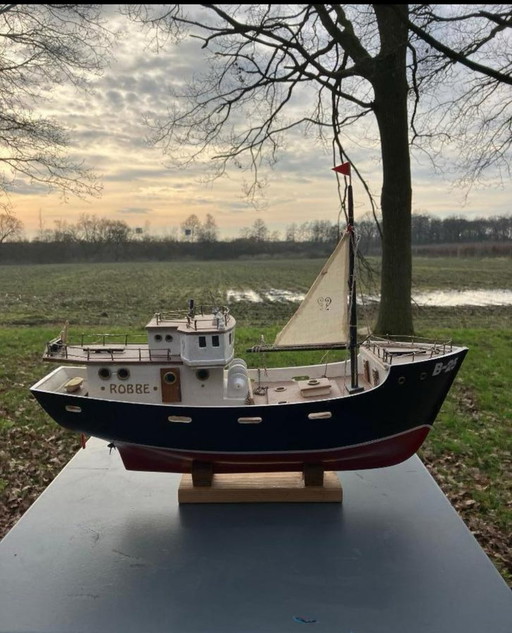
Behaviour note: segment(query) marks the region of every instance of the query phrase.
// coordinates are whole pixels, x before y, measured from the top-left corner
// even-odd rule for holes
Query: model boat
[[[30,389],[43,408],[62,427],[102,439],[118,448],[126,469],[186,473],[204,465],[213,473],[303,470],[306,466],[318,466],[325,470],[345,470],[387,467],[402,462],[417,452],[431,429],[468,349],[447,342],[369,337],[360,343],[357,338],[354,268],[354,233],[351,222],[296,313],[277,336],[275,343],[255,350],[347,347],[350,356],[345,360],[309,366],[249,369],[245,360],[235,357],[235,320],[226,306],[204,307],[191,302],[182,312],[157,313],[146,326],[146,339],[143,344],[108,336],[72,342],[66,330],[47,344],[43,358],[58,366]]]

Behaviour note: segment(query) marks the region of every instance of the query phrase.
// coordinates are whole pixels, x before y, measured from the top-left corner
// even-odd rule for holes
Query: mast
[[[348,347],[350,355],[351,371],[351,385],[348,389],[349,393],[356,393],[364,390],[358,384],[358,373],[357,360],[358,352],[357,329],[357,295],[355,273],[355,242],[353,193],[351,177],[351,164],[347,162],[333,168],[333,171],[340,173],[348,177],[347,193],[348,203],[348,225],[347,230],[349,233],[349,267],[348,280],[350,305],[349,320],[349,336]]]
[[[356,393],[363,390],[358,384],[358,373],[357,360],[358,352],[357,329],[357,296],[355,272],[355,244],[354,221],[353,192],[351,180],[351,176],[349,174],[348,195],[348,230],[350,234],[349,245],[349,290],[350,304],[349,327],[349,347],[351,366],[351,385],[349,391],[351,393]]]

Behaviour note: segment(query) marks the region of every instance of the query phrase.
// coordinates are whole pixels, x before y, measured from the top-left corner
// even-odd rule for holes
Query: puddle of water
[[[446,291],[443,290],[417,293],[413,297],[415,301],[418,305],[425,306],[498,306],[512,305],[512,290],[502,289],[490,290],[478,289],[480,290]]]
[[[420,306],[445,306],[449,307],[466,306],[505,306],[512,305],[512,290],[504,289],[479,289],[475,290],[443,290],[413,293],[413,301]],[[255,303],[268,302],[279,302],[283,301],[299,303],[305,298],[304,294],[286,290],[273,288],[260,294],[252,290],[237,291],[231,289],[227,291],[227,300],[235,302],[244,301]],[[375,303],[380,299],[376,296],[366,295],[357,303]]]
[[[247,301],[253,303],[259,303],[263,302],[263,298],[259,294],[252,290],[247,290],[241,291],[229,289],[226,293],[228,303],[232,301],[235,302],[243,301]]]
[[[230,301],[234,302],[245,301],[253,303],[260,303],[264,301],[271,302],[279,302],[286,301],[296,303],[300,303],[304,298],[306,294],[280,289],[271,289],[260,294],[252,290],[247,290],[241,291],[230,289],[226,293],[228,304]]]
[[[468,306],[505,306],[512,305],[512,290],[504,289],[489,290],[483,289],[465,290],[461,291],[451,290],[443,290],[413,293],[413,299],[414,303],[420,306],[455,307]],[[380,297],[373,295],[366,295],[357,303],[378,303]]]
[[[281,289],[271,289],[264,293],[265,297],[268,301],[274,302],[287,301],[296,303],[300,303],[305,298],[305,294]]]

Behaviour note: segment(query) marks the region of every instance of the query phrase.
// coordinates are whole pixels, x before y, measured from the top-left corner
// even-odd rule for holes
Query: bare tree
[[[21,238],[23,231],[23,224],[20,220],[10,213],[6,212],[2,212],[0,215],[0,244],[4,242],[17,240]]]
[[[249,239],[260,242],[264,242],[268,240],[270,233],[268,228],[265,222],[261,218],[257,218],[250,229],[248,235]]]
[[[295,222],[287,226],[285,232],[285,241],[295,242],[297,238],[297,225]]]
[[[208,213],[206,216],[205,220],[201,225],[199,229],[198,237],[198,241],[205,242],[216,242],[218,239],[218,229],[215,218],[212,214]]]
[[[112,220],[107,218],[85,213],[80,215],[79,219],[75,225],[69,225],[65,224],[67,234],[72,236],[72,239],[86,243],[100,245],[110,244],[111,245],[117,245],[126,243],[130,238],[131,231],[127,223],[122,220]]]
[[[415,5],[409,16],[402,16],[410,32],[411,66],[411,84],[414,97],[411,119],[411,140],[414,146],[427,150],[434,167],[450,175],[468,189],[491,173],[499,181],[510,180],[510,151],[512,147],[512,93],[510,89],[512,82],[512,12],[511,5]]]
[[[188,241],[193,242],[197,241],[201,225],[200,221],[196,214],[190,214],[181,224],[182,233],[184,238]]]
[[[393,334],[412,332],[411,289],[411,212],[410,123],[414,141],[437,139],[441,144],[446,138],[432,132],[432,119],[424,118],[425,129],[419,130],[419,99],[423,92],[445,81],[462,55],[471,71],[499,83],[502,75],[508,77],[510,60],[492,76],[482,74],[475,57],[487,55],[494,42],[509,28],[510,14],[505,5],[492,5],[495,9],[474,8],[457,16],[457,21],[432,13],[430,5],[393,5],[195,5],[190,11],[182,5],[133,5],[130,14],[156,30],[159,46],[163,37],[183,38],[188,31],[199,40],[210,57],[207,72],[194,78],[180,101],[173,102],[166,119],[156,122],[154,139],[168,155],[183,156],[186,148],[190,162],[206,151],[218,160],[220,174],[229,163],[253,169],[256,187],[262,162],[275,163],[282,137],[295,129],[316,130],[321,139],[332,141],[334,163],[350,159],[343,129],[369,115],[373,115],[378,131],[382,164],[382,256],[381,301],[376,331]],[[439,48],[437,39],[429,39],[436,28],[453,36],[452,56]],[[473,107],[460,100],[458,112],[470,122],[475,110],[484,106],[473,89]],[[471,46],[469,32],[478,34],[478,44]],[[456,38],[464,34],[464,44],[457,48]]]
[[[99,21],[103,5],[45,4],[13,4],[0,5],[0,203],[19,181],[41,185],[68,194],[83,195],[98,194],[101,188],[93,174],[81,163],[68,155],[69,137],[60,124],[44,115],[42,109],[53,88],[64,82],[69,82],[77,87],[85,87],[89,78],[101,71],[106,62],[112,38]]]

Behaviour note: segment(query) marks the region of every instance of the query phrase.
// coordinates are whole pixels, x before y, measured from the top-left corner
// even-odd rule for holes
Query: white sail
[[[349,263],[349,245],[350,235],[347,231],[341,239],[296,312],[283,329],[278,334],[275,341],[275,346],[292,346],[346,344],[348,340],[348,285]]]

